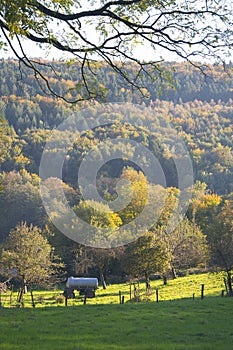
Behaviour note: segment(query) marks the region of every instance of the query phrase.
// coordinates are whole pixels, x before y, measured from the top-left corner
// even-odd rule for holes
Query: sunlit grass
[[[95,298],[87,300],[87,305],[83,305],[83,299],[77,295],[75,299],[68,299],[68,307],[65,307],[64,299],[60,305],[59,300],[63,290],[33,291],[36,308],[33,309],[29,292],[24,297],[24,307],[17,308],[17,293],[2,295],[1,303],[4,307],[0,309],[0,349],[7,350],[127,350],[225,350],[233,349],[233,330],[232,325],[233,311],[233,298],[220,298],[221,292],[224,288],[223,278],[221,274],[202,274],[183,277],[168,281],[168,285],[164,285],[162,280],[151,281],[151,289],[150,302],[130,303],[130,283],[108,285],[106,291],[99,287]],[[145,298],[145,284],[140,282],[140,293],[142,302]],[[125,298],[125,305],[119,305],[119,290]],[[205,300],[200,299],[202,283],[205,285]],[[156,288],[159,292],[159,303],[155,303],[155,294]]]
[[[188,298],[200,298],[201,292],[201,285],[205,284],[205,296],[219,296],[224,288],[223,278],[223,274],[204,273],[206,274],[191,275],[183,277],[180,277],[174,280],[169,280],[167,285],[164,285],[162,280],[151,281],[151,292],[148,298],[152,301],[156,300],[155,292],[157,288],[159,292],[159,300],[161,301]],[[130,298],[130,283],[123,283],[121,284],[116,284],[108,285],[106,290],[103,290],[101,286],[98,289],[96,293],[96,297],[92,299],[87,299],[87,304],[119,304],[119,290],[123,296],[124,294],[125,302],[128,302]],[[60,296],[63,292],[62,288],[57,290],[43,291],[33,291],[33,295],[36,307],[57,306],[64,306],[64,299],[61,304],[59,302]],[[1,296],[1,302],[4,307],[12,306],[13,307],[17,306],[17,294],[16,292],[12,293],[9,292]],[[68,299],[68,305],[83,305],[83,298],[79,297],[78,292],[76,292],[76,299]],[[24,297],[24,307],[32,307],[31,295],[28,292]],[[140,283],[140,291],[141,301],[148,297],[145,293],[145,283]],[[131,296],[133,297],[133,287]]]

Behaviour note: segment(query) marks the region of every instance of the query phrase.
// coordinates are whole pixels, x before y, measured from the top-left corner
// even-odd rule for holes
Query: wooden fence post
[[[201,287],[201,299],[204,299],[204,284],[202,284]]]
[[[119,301],[120,305],[122,301],[121,292],[122,291],[119,291]]]
[[[33,293],[34,292],[30,291],[32,304],[33,308],[35,308],[35,303]]]
[[[158,304],[159,300],[159,291],[160,290],[156,289],[156,301]]]

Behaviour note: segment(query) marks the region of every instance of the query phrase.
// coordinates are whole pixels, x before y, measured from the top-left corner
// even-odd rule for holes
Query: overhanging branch
[[[151,77],[151,69],[158,69],[158,64],[164,60],[159,57],[145,63],[145,59],[133,56],[132,43],[141,42],[143,46],[146,43],[154,48],[172,53],[201,69],[201,64],[192,61],[193,56],[222,58],[217,51],[225,48],[232,49],[232,41],[233,33],[231,25],[232,21],[232,14],[229,9],[222,8],[220,0],[200,0],[199,9],[194,7],[194,2],[190,0],[176,2],[166,0],[160,1],[130,0],[108,1],[103,5],[93,2],[91,10],[83,10],[76,6],[70,7],[68,3],[63,5],[59,0],[51,2],[51,6],[43,4],[39,1],[30,0],[23,5],[18,3],[18,12],[13,13],[12,21],[16,13],[16,24],[13,23],[0,6],[0,27],[8,45],[12,50],[18,59],[34,72],[35,77],[43,80],[47,88],[54,96],[59,97],[52,89],[47,78],[43,76],[35,61],[31,59],[22,45],[22,37],[30,41],[44,46],[49,45],[61,52],[72,54],[79,61],[80,74],[83,84],[81,101],[95,96],[100,97],[97,91],[93,90],[87,75],[94,73],[90,63],[95,61],[102,60],[128,84],[133,88],[140,89],[144,87],[139,83],[141,72]],[[138,68],[137,75],[129,77],[124,68],[123,62],[130,61]],[[205,17],[216,19],[225,26],[223,31],[223,26],[218,28],[214,25],[205,23]],[[55,19],[60,22],[65,34],[64,38],[53,25]],[[86,24],[89,20],[89,25],[95,26],[96,35],[85,33]],[[14,34],[17,39],[20,53],[17,52],[11,39]],[[15,6],[17,10],[17,0],[12,0]],[[5,7],[9,6],[5,0]],[[91,4],[87,0],[87,5]]]

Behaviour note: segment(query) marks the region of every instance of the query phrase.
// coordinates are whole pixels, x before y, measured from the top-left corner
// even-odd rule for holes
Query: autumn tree
[[[202,231],[206,233],[207,228],[213,221],[220,209],[220,205],[222,200],[222,197],[214,193],[210,193],[207,189],[207,185],[198,181],[194,185],[192,189],[189,190],[193,193],[193,197],[190,203],[187,214],[189,218],[194,223],[201,227]]]
[[[9,231],[22,221],[41,227],[45,224],[45,212],[39,190],[39,185],[40,179],[38,175],[29,173],[24,169],[19,172],[12,171],[8,173],[4,173],[0,174],[0,185],[2,186],[2,190],[0,194],[0,205],[1,209],[0,216],[0,241],[3,241],[9,233]]]
[[[199,227],[195,224],[191,222],[185,217],[174,230],[170,232],[166,232],[166,229],[160,228],[161,235],[166,245],[171,257],[171,266],[173,278],[176,278],[176,269],[187,269],[199,266],[201,264],[205,266],[208,259],[208,250],[206,237],[201,231]]]
[[[123,270],[132,276],[139,278],[144,277],[146,282],[146,288],[149,289],[150,287],[150,278],[154,273],[164,274],[168,269],[170,265],[170,253],[166,248],[166,244],[162,241],[160,235],[155,232],[148,232],[143,235],[136,241],[128,244],[124,253],[124,257],[122,260],[122,264]]]
[[[106,248],[89,248],[84,249],[88,256],[89,264],[91,266],[95,266],[98,270],[103,288],[106,289],[105,275],[107,271],[111,258],[115,256],[114,250],[110,249],[105,249],[111,246],[111,241],[117,236],[117,232],[118,228],[122,223],[121,219],[118,214],[111,211],[107,205],[92,200],[89,200],[78,203],[80,204],[74,208],[74,211],[78,217],[85,221],[90,225],[96,228],[96,237],[93,237],[94,241],[98,242],[98,240],[102,241]],[[93,242],[91,240],[88,245],[91,247]],[[106,229],[105,233],[101,230],[102,228]]]
[[[216,266],[222,268],[226,272],[227,278],[228,292],[230,296],[233,296],[232,278],[233,262],[233,201],[226,200],[220,213],[215,217],[214,222],[210,226],[208,230],[208,239],[211,251],[212,261]]]
[[[30,163],[29,158],[25,157],[22,151],[22,142],[18,138],[18,136],[12,127],[9,126],[7,120],[0,116],[0,171],[9,171],[13,169],[18,170],[23,168]]]
[[[111,264],[114,260],[119,260],[123,253],[124,247],[122,246],[114,248],[97,248],[85,246],[82,246],[77,254],[76,259],[76,271],[80,273],[90,273],[90,271],[95,272],[99,275],[102,287],[105,289],[107,288],[107,281],[106,283],[107,278],[111,272],[110,268]]]
[[[94,1],[88,0],[83,4],[69,0],[30,1],[26,0],[17,1],[2,0],[0,6],[0,14],[1,44],[11,48],[19,60],[34,71],[36,77],[42,79],[49,90],[58,96],[46,76],[41,73],[41,67],[47,63],[30,58],[31,54],[31,47],[28,43],[35,43],[47,49],[53,48],[58,51],[68,54],[78,61],[76,90],[78,91],[73,100],[82,100],[101,95],[101,84],[95,74],[98,67],[97,62],[101,60],[114,71],[128,84],[136,88],[143,88],[143,76],[155,77],[154,70],[160,76],[164,73],[161,67],[162,57],[169,54],[190,62],[204,70],[200,64],[193,61],[196,57],[205,59],[214,58],[218,61],[227,54],[232,45],[232,14],[230,1],[214,0],[203,0],[196,2],[189,0],[136,0]],[[135,47],[143,46],[153,48],[155,59],[146,61],[146,57],[141,58],[135,51]],[[126,67],[135,64],[135,72],[128,75]]]
[[[102,248],[96,248],[80,244],[70,239],[62,233],[50,222],[47,227],[48,233],[48,238],[54,249],[55,254],[59,255],[64,263],[66,271],[68,276],[76,275],[77,276],[87,276],[91,273],[96,273],[100,278],[101,284],[104,290],[107,288],[107,283],[106,279],[110,272],[111,263],[115,260],[119,261],[121,255],[124,249],[123,247],[111,248],[112,249]]]
[[[118,229],[122,222],[118,214],[113,212],[107,205],[93,200],[86,200],[73,207],[74,212],[76,215],[75,222],[69,222],[63,221],[61,216],[61,228],[64,228],[64,233],[67,230],[72,232],[73,227],[76,227],[77,229],[72,237],[73,241],[62,234],[52,223],[53,217],[49,218],[52,219],[48,226],[50,233],[49,239],[55,247],[56,253],[63,258],[64,261],[67,265],[68,271],[72,271],[76,273],[82,273],[87,274],[90,269],[95,269],[100,277],[103,287],[106,288],[105,277],[109,267],[109,263],[114,256],[116,250],[110,249],[112,241],[117,240]],[[56,219],[59,220],[59,210],[53,215],[56,215]],[[101,248],[94,248],[96,247],[103,247]]]
[[[35,226],[27,226],[26,223],[20,223],[16,228],[11,231],[6,241],[2,247],[0,259],[1,269],[1,274],[11,277],[18,278],[21,282],[21,289],[23,292],[26,288],[34,285],[41,286],[51,282],[51,279],[55,276],[57,268],[62,265],[57,261],[55,263],[55,256],[53,256],[53,250],[47,239],[42,234],[41,230]],[[21,293],[20,300],[23,294]]]
[[[7,122],[4,118],[0,117],[0,165],[6,158],[9,152],[9,149],[11,144],[11,140],[9,136],[10,132],[10,129]]]
[[[164,204],[162,208],[161,213],[157,222],[155,222],[155,227],[164,227],[168,225],[169,221],[174,213],[178,210],[177,209],[179,203],[179,199],[180,191],[178,188],[174,187],[169,187],[164,191],[166,191],[164,195],[161,190],[160,195],[160,199],[161,201],[164,196]]]
[[[125,181],[120,189],[124,199],[132,197],[129,204],[119,211],[119,214],[124,224],[131,221],[142,211],[148,200],[148,182],[146,176],[142,172],[138,172],[131,168],[124,169],[120,178],[121,181]]]
[[[46,235],[50,245],[54,247],[54,253],[60,257],[64,264],[67,277],[68,276],[74,276],[80,272],[85,274],[89,266],[83,258],[83,266],[82,264],[83,269],[77,269],[80,268],[80,263],[78,257],[80,256],[80,252],[82,252],[81,245],[66,236],[61,232],[49,221],[46,227]]]

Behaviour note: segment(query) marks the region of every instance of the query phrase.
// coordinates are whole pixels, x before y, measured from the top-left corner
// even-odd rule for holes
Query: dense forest
[[[148,284],[150,275],[158,271],[166,280],[170,270],[175,278],[176,270],[181,271],[188,268],[219,267],[225,269],[229,274],[233,266],[232,257],[226,247],[232,247],[233,181],[233,81],[223,68],[216,65],[207,65],[203,71],[185,63],[176,63],[173,70],[168,62],[164,66],[168,73],[168,79],[161,82],[158,78],[149,80],[144,77],[144,96],[122,83],[121,79],[109,71],[105,66],[100,64],[98,70],[98,79],[102,82],[105,100],[86,102],[81,105],[69,104],[51,95],[42,82],[38,81],[31,72],[19,67],[17,62],[9,59],[0,61],[1,76],[0,93],[0,114],[1,118],[0,135],[1,148],[0,161],[0,239],[3,244],[12,229],[24,222],[38,226],[44,233],[64,263],[67,274],[87,274],[91,272],[99,275],[103,280],[106,275],[145,277]],[[129,179],[134,194],[131,203],[114,214],[108,207],[103,218],[99,213],[103,204],[84,201],[77,183],[77,172],[86,154],[92,149],[97,149],[92,158],[104,160],[106,155],[112,152],[111,145],[107,140],[116,139],[130,140],[144,145],[156,156],[165,174],[166,186],[162,183],[150,184],[156,201],[164,197],[164,207],[158,219],[148,233],[132,244],[110,250],[95,249],[81,245],[62,235],[47,217],[40,195],[40,185],[39,169],[43,150],[52,133],[56,148],[46,152],[59,152],[64,146],[67,151],[63,169],[63,186],[66,198],[76,214],[89,223],[95,222],[96,227],[104,226],[113,231],[138,216],[146,202],[146,185],[148,181],[138,165],[126,158],[109,161],[99,170],[97,178],[97,187],[101,197],[108,201],[117,197],[116,184],[118,180]],[[194,175],[194,185],[187,189],[192,195],[185,219],[167,237],[165,228],[171,214],[179,200],[178,176],[176,170],[176,161],[179,157],[179,153],[174,153],[172,148],[177,139],[177,134],[184,143],[191,157]],[[63,62],[53,62],[56,66],[56,75],[48,67],[44,67],[44,71],[54,91],[60,95],[64,95],[70,100],[75,99],[81,87],[79,66],[68,66]],[[54,130],[69,117],[78,113],[81,108],[86,109],[82,114],[82,132],[75,128],[60,129]],[[150,256],[157,263],[145,270],[142,261],[146,261],[145,249],[150,246],[156,247]],[[148,111],[139,116],[134,108],[135,104]],[[128,144],[119,141],[118,145],[120,149],[129,148]],[[58,179],[49,185],[56,195],[56,183]],[[107,116],[108,124],[102,125],[101,118]],[[128,66],[129,74],[135,74],[133,67]],[[101,102],[107,104],[104,116]],[[172,130],[167,133],[167,124],[172,125]],[[122,113],[122,109],[127,110],[127,119]],[[224,259],[216,253],[221,249]],[[97,125],[88,131],[88,125]],[[127,185],[123,190],[127,197]],[[54,215],[59,216],[59,208]],[[221,239],[225,242],[221,247]],[[101,144],[101,150],[96,148]],[[136,148],[130,151],[136,153]]]

